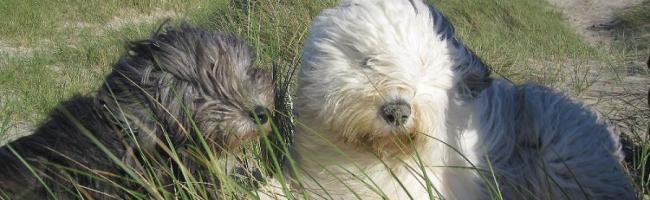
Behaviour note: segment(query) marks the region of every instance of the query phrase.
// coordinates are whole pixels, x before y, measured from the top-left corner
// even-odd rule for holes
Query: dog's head
[[[114,99],[118,103],[111,106],[114,111],[119,105],[131,119],[138,120],[154,132],[165,132],[177,140],[187,140],[191,134],[199,134],[212,144],[226,150],[239,146],[241,142],[267,132],[269,121],[268,112],[272,110],[273,94],[272,83],[270,74],[255,67],[255,54],[251,47],[245,42],[231,35],[208,32],[182,24],[180,28],[172,28],[156,33],[149,39],[129,43],[127,51],[114,66],[113,71],[108,77],[103,92],[108,94],[105,103]]]
[[[434,9],[417,0],[411,2],[399,0],[369,1],[346,1],[341,6],[323,11],[316,17],[305,45],[301,71],[299,76],[297,105],[301,122],[320,131],[332,134],[325,137],[335,138],[359,147],[367,147],[379,154],[402,152],[404,145],[421,144],[423,139],[436,132],[444,131],[445,114],[449,99],[456,94],[459,79],[464,76],[459,69],[458,48],[459,42],[452,38],[453,32],[452,26],[441,17],[437,17]]]

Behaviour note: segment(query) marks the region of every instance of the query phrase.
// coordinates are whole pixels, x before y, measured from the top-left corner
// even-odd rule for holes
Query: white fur
[[[305,176],[300,178],[306,182],[306,188],[313,195],[328,198],[327,192],[335,199],[355,198],[355,193],[364,198],[385,196],[391,199],[410,199],[397,180],[402,182],[414,199],[429,198],[425,181],[429,181],[442,193],[449,193],[441,183],[451,171],[429,166],[442,166],[450,162],[461,165],[453,151],[431,138],[426,138],[417,146],[422,158],[422,164],[411,155],[399,157],[385,156],[382,163],[371,150],[359,149],[358,145],[349,145],[356,141],[357,134],[370,132],[374,135],[391,134],[392,128],[378,114],[378,108],[387,101],[401,98],[411,104],[414,112],[405,127],[447,141],[451,140],[447,135],[445,113],[455,82],[453,44],[434,33],[434,22],[429,13],[429,8],[421,2],[415,2],[415,8],[407,1],[347,1],[337,8],[325,10],[316,18],[312,26],[311,34],[305,45],[302,67],[299,78],[296,105],[299,112],[299,124],[294,145],[295,155],[301,168],[328,191],[321,191],[318,185]],[[426,166],[426,174],[431,177],[426,180],[420,177],[422,165]],[[392,170],[397,179],[387,170]],[[346,187],[337,179],[342,179]]]
[[[496,96],[489,92],[509,90],[498,80],[487,89],[481,84],[488,80],[488,71],[478,58],[453,37],[453,28],[436,10],[417,0],[344,0],[339,7],[324,10],[314,21],[304,49],[303,60],[299,76],[296,103],[298,122],[293,149],[299,173],[293,177],[298,180],[294,185],[305,191],[311,198],[340,199],[420,199],[442,197],[449,199],[472,199],[489,198],[486,180],[490,184],[492,175],[472,168],[476,166],[482,169],[494,168],[498,182],[503,183],[501,176],[512,177],[517,184],[536,184],[544,178],[531,164],[541,156],[543,162],[557,157],[548,154],[552,151],[568,157],[587,152],[562,140],[602,143],[605,149],[597,150],[574,164],[579,168],[587,166],[594,169],[577,176],[597,176],[605,170],[610,170],[610,174],[600,175],[628,187],[623,171],[617,167],[620,156],[617,142],[602,123],[589,118],[571,123],[556,120],[569,108],[574,112],[586,112],[580,105],[568,103],[559,110],[553,110],[558,103],[543,101],[529,102],[511,98],[520,94],[515,89]],[[379,115],[379,108],[385,103],[401,98],[411,105],[412,113],[406,124],[400,129],[388,125]],[[521,152],[517,147],[528,140],[529,135],[522,135],[527,131],[537,131],[541,140],[550,140],[553,144],[539,154]],[[545,121],[530,125],[547,125],[548,129],[537,126],[522,128],[516,124],[520,106],[532,106],[527,119]],[[383,145],[387,136],[418,135],[412,143],[404,146]],[[601,193],[624,191],[603,187],[611,183],[598,178],[588,178]],[[570,101],[555,94],[542,93],[550,97],[539,97],[545,100]],[[574,182],[566,181],[562,187],[574,190]],[[552,173],[564,170],[557,165],[552,165]],[[542,192],[543,187],[532,186],[532,190]],[[592,132],[598,136],[585,137]],[[576,118],[589,116],[575,114]],[[591,141],[581,141],[582,136]],[[434,189],[427,188],[429,182]],[[518,163],[522,159],[529,162]]]

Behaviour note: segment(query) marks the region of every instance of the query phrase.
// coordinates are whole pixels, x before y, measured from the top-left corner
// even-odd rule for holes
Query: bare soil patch
[[[639,130],[630,130],[638,128],[647,129],[646,125],[640,126],[631,124],[630,120],[648,115],[648,107],[646,97],[649,82],[648,71],[645,67],[645,59],[639,58],[626,59],[617,63],[610,63],[602,61],[594,62],[588,66],[593,76],[597,77],[589,88],[578,97],[587,103],[592,105],[605,116],[619,125],[623,132],[629,133],[631,131],[639,132]],[[614,51],[613,43],[616,39],[617,23],[614,16],[616,12],[639,5],[644,0],[547,0],[553,5],[559,9],[570,24],[590,43],[595,47]]]
[[[602,43],[609,44],[613,38],[612,31],[614,21],[613,17],[616,11],[637,5],[644,0],[548,0],[551,4],[560,10],[570,24],[591,43],[597,44]]]

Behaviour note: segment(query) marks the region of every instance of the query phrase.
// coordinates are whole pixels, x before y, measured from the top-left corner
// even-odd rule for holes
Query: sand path
[[[584,92],[578,96],[588,104],[593,105],[605,116],[622,127],[624,132],[629,132],[631,127],[630,121],[639,121],[632,118],[647,117],[639,115],[649,115],[646,97],[647,89],[650,82],[648,72],[645,68],[645,57],[641,56],[637,58],[628,60],[621,64],[614,64],[598,61],[592,62],[590,72],[595,78],[593,84]],[[644,0],[547,0],[562,13],[567,20],[589,43],[598,48],[611,49],[615,39],[616,29],[615,12],[624,9],[632,7],[642,2]],[[636,128],[648,128],[644,125]]]
[[[552,5],[558,8],[567,19],[569,23],[573,26],[592,44],[598,44],[602,43],[609,44],[613,39],[613,30],[609,28],[614,24],[613,18],[616,11],[636,5],[642,2],[644,0],[548,0]]]

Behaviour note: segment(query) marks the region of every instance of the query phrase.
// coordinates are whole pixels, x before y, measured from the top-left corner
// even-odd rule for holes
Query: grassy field
[[[0,26],[4,27],[0,32],[0,94],[0,112],[8,114],[14,121],[23,121],[33,124],[41,120],[45,113],[60,101],[76,93],[86,93],[98,87],[111,65],[122,51],[125,41],[145,37],[155,29],[164,17],[186,18],[189,13],[198,13],[200,9],[188,7],[199,2],[192,1],[185,3],[178,2],[138,1],[22,1],[6,0],[0,6],[0,17],[7,20],[0,21]]]
[[[173,23],[188,21],[210,30],[232,32],[247,39],[257,50],[259,67],[269,69],[274,64],[285,68],[299,66],[302,42],[308,31],[311,20],[321,9],[335,4],[335,0],[317,1],[295,0],[284,1],[268,0],[192,0],[188,1],[174,0],[120,0],[98,1],[62,0],[56,1],[15,0],[3,0],[0,6],[0,47],[0,113],[3,113],[0,125],[21,123],[36,126],[53,106],[75,93],[89,93],[99,86],[111,65],[123,51],[125,41],[146,38],[165,18],[171,18]],[[588,65],[594,61],[619,64],[630,53],[599,49],[587,44],[563,21],[561,15],[543,1],[531,0],[489,0],[485,1],[465,0],[446,1],[432,0],[454,24],[458,33],[498,74],[518,82],[533,81],[559,88],[578,95],[587,89],[594,81]],[[647,6],[634,12],[626,12],[619,15],[630,34],[638,34],[644,30],[636,30],[638,19],[648,18]],[[648,37],[646,33],[633,52],[647,51]],[[8,131],[0,127],[0,132]]]
[[[308,30],[310,21],[322,8],[332,5],[335,1],[285,1],[277,2],[268,0],[250,1],[148,1],[95,1],[88,3],[77,1],[50,2],[6,0],[0,7],[0,17],[7,20],[0,21],[0,55],[0,112],[9,114],[12,120],[35,124],[57,103],[75,93],[86,93],[98,87],[111,65],[122,52],[125,41],[144,38],[154,30],[163,19],[187,20],[211,30],[233,32],[248,39],[257,48],[260,66],[268,69],[273,62],[286,67],[295,67],[298,63],[303,39]],[[598,56],[597,52],[588,46],[562,22],[560,15],[541,1],[515,1],[495,0],[471,4],[469,0],[436,2],[455,24],[462,38],[499,72],[515,80],[533,80],[548,84],[558,83],[557,70],[549,69],[543,64],[572,60],[589,60]]]

